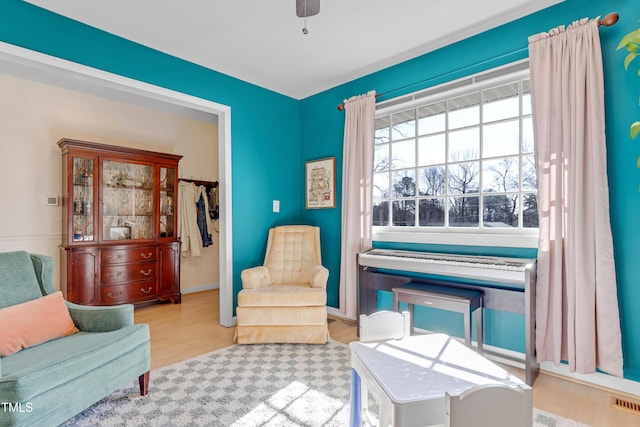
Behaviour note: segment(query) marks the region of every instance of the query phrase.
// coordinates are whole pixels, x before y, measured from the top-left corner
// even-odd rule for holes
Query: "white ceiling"
[[[33,4],[141,44],[291,97],[300,99],[455,42],[547,7],[564,0],[400,0],[321,0],[320,13],[307,19],[308,35],[303,34],[304,19],[296,17],[295,0],[26,0]]]

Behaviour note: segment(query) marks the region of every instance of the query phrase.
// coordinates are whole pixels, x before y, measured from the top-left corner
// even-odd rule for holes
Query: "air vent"
[[[636,402],[629,399],[615,396],[612,396],[612,407],[625,410],[631,412],[635,414],[640,415],[640,402]]]

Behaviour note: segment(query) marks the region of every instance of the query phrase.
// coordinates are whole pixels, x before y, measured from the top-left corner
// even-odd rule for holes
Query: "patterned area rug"
[[[348,346],[333,341],[325,345],[236,345],[151,372],[149,396],[140,397],[137,382],[112,394],[65,423],[64,427],[79,426],[167,426],[234,426],[347,426],[349,421],[350,353]],[[583,427],[587,426],[559,416],[534,409],[534,427]]]

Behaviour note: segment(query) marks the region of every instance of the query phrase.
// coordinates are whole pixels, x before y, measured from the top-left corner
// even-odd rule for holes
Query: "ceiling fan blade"
[[[298,17],[307,17],[315,15],[319,13],[320,7],[320,0],[296,0],[296,13]]]

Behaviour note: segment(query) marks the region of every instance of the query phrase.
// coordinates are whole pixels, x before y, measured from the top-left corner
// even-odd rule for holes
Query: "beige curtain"
[[[371,248],[372,175],[373,163],[373,148],[375,121],[375,92],[371,91],[365,95],[353,97],[345,101],[345,123],[343,153],[342,180],[342,217],[341,240],[341,256],[339,302],[339,310],[350,318],[356,318],[357,304],[357,273],[356,256],[359,252]]]
[[[529,37],[530,64],[538,185],[538,203],[540,222],[536,306],[536,348],[538,361],[567,361],[572,372],[593,373],[597,367],[613,375],[623,376],[623,363],[612,237],[610,225],[604,111],[604,91],[602,57],[597,21],[584,19],[565,28],[561,27]]]

